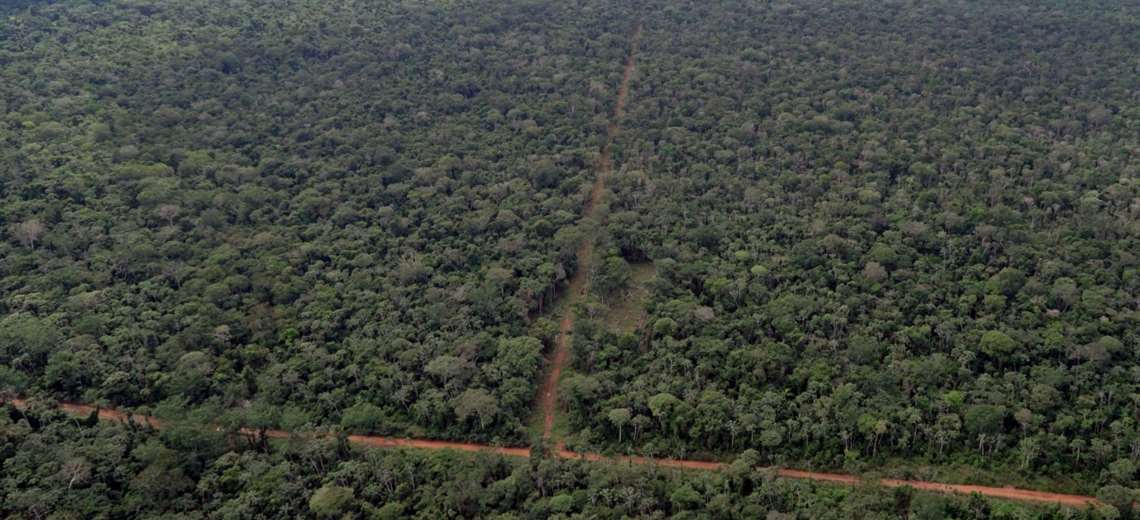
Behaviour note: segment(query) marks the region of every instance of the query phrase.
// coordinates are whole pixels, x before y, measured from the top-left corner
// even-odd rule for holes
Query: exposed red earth
[[[1078,508],[1101,505],[1098,500],[1088,496],[1054,493],[1013,488],[894,479],[880,479],[876,483],[889,488],[909,486],[917,490],[953,494],[978,494],[988,497],[1035,503],[1054,504]],[[530,457],[531,449],[523,447],[501,447],[471,443],[361,435],[350,435],[346,438],[350,443],[377,448],[401,448],[479,452],[515,457]],[[583,453],[557,448],[551,454],[564,459],[617,463],[697,470],[715,471],[725,467],[724,463],[704,461],[669,459],[631,456],[610,457],[595,453]],[[88,415],[96,411],[100,420],[122,422],[132,421],[137,424],[146,424],[159,430],[166,425],[155,417],[126,413],[118,410],[74,403],[60,403],[58,408],[74,415]],[[774,473],[781,478],[808,480],[841,485],[858,485],[867,481],[855,475],[777,468]],[[290,438],[293,434],[275,429],[263,432],[266,437],[277,439]],[[20,409],[28,408],[28,401],[21,399],[11,399],[6,402]],[[256,435],[253,430],[242,430],[243,435]]]
[[[558,401],[557,384],[569,357],[570,337],[574,322],[574,304],[582,302],[589,290],[589,273],[593,252],[593,240],[585,239],[577,252],[579,268],[570,280],[558,337],[550,361],[550,368],[539,391],[536,408],[543,418],[543,438],[551,438]],[[977,494],[987,497],[1034,503],[1055,504],[1078,508],[1101,505],[1098,500],[1088,496],[1055,493],[1011,488],[883,478],[877,484],[888,488],[909,487],[923,491],[952,494]],[[611,145],[619,130],[619,124],[624,112],[642,28],[640,21],[633,28],[630,47],[619,86],[614,111],[596,167],[597,175],[584,208],[584,217],[594,219],[607,181],[612,172]],[[362,435],[348,435],[348,442],[363,446],[379,448],[401,448],[479,452],[515,457],[531,457],[531,449],[523,447],[503,447],[472,443]],[[559,442],[551,453],[562,459],[712,471],[721,470],[726,464],[718,462],[630,456],[610,457],[596,453],[569,451]],[[59,403],[58,408],[73,415],[88,415],[96,411],[100,420],[144,424],[160,430],[166,425],[155,417],[133,414],[113,409],[74,403]],[[774,472],[777,477],[851,486],[866,483],[866,479],[853,475],[775,468]],[[287,439],[295,434],[279,430],[267,430],[259,433],[272,439]],[[6,402],[21,410],[29,407],[25,399],[11,399]],[[239,433],[250,436],[259,435],[256,431],[243,429]]]
[[[557,393],[558,382],[569,357],[571,334],[574,322],[574,306],[582,301],[589,290],[589,273],[593,255],[593,241],[587,237],[577,249],[578,269],[570,279],[567,291],[567,304],[564,308],[554,350],[550,359],[550,367],[538,393],[537,409],[543,420],[543,438],[549,439],[552,435],[558,398]],[[606,182],[613,170],[611,155],[611,144],[619,129],[619,124],[628,97],[629,83],[635,68],[637,47],[640,39],[641,23],[637,22],[633,28],[629,53],[624,66],[622,79],[619,85],[613,115],[607,127],[607,135],[596,166],[596,176],[582,215],[587,219],[595,218]]]

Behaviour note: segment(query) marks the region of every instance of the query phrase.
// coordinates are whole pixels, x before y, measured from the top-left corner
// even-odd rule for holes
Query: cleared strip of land
[[[1054,504],[1079,508],[1102,505],[1096,498],[1088,496],[1054,493],[1013,488],[894,479],[878,479],[877,484],[887,487],[909,487],[923,491],[952,494],[977,494],[987,497],[1033,503]],[[435,440],[411,439],[362,435],[348,435],[348,442],[366,447],[464,451],[490,453],[504,456],[519,457],[531,457],[531,449],[524,447],[505,447]],[[721,470],[727,464],[716,462],[630,456],[609,457],[596,453],[581,453],[559,448],[552,451],[552,455],[565,459],[711,471]],[[59,408],[68,413],[85,416],[96,412],[100,420],[134,423],[160,429],[166,426],[163,421],[154,417],[132,414],[117,410],[74,403],[60,403]],[[855,475],[819,472],[782,468],[773,468],[778,477],[822,482],[840,485],[860,485],[868,481]],[[277,430],[258,431],[242,430],[243,435],[263,435],[268,438],[281,439],[293,437],[293,433]],[[6,402],[20,409],[27,409],[28,401],[21,399],[11,399]]]
[[[558,401],[558,382],[569,358],[571,337],[574,321],[575,304],[582,302],[589,290],[589,274],[593,257],[593,240],[591,236],[583,240],[576,253],[578,264],[577,270],[570,280],[566,292],[568,304],[564,306],[554,350],[550,360],[550,367],[543,382],[540,386],[537,401],[537,412],[543,417],[543,437],[549,439],[552,435]],[[636,65],[636,55],[642,27],[640,22],[636,22],[631,34],[630,49],[623,70],[623,75],[618,88],[614,111],[607,129],[605,141],[600,152],[596,168],[596,176],[582,215],[587,219],[595,218],[606,183],[613,170],[611,154],[611,145],[618,131],[620,122],[628,96],[629,84]]]
[[[570,337],[574,322],[574,304],[583,301],[589,289],[588,275],[593,254],[593,241],[588,237],[577,250],[578,268],[567,289],[568,305],[564,306],[559,333],[548,371],[539,391],[536,410],[542,417],[544,439],[551,438],[557,407],[557,384],[569,357]],[[888,488],[909,487],[923,491],[952,494],[978,494],[987,497],[1035,503],[1056,504],[1079,508],[1102,505],[1097,499],[1087,496],[1045,492],[1006,487],[998,487],[883,478],[872,482]],[[631,36],[630,51],[625,64],[612,118],[607,128],[607,135],[596,166],[597,175],[584,209],[584,218],[594,218],[607,180],[612,173],[611,145],[618,131],[628,95],[630,81],[635,68],[637,50],[642,27],[639,21],[634,27]],[[510,457],[530,457],[533,451],[526,447],[504,447],[472,443],[362,435],[347,435],[347,441],[362,446],[380,448],[401,448],[491,453]],[[712,471],[721,470],[726,464],[718,462],[630,456],[609,457],[602,454],[567,450],[558,442],[550,454],[563,459]],[[76,403],[59,403],[58,408],[71,414],[87,416],[96,412],[100,420],[130,423],[161,429],[167,425],[158,418]],[[819,472],[782,468],[771,468],[775,475],[782,478],[809,480],[839,485],[860,485],[869,481],[856,475]],[[238,434],[276,439],[286,439],[299,435],[286,431],[241,429]],[[20,409],[28,408],[28,401],[21,399],[11,399],[6,402]]]

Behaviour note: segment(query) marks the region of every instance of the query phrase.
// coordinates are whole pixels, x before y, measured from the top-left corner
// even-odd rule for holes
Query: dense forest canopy
[[[509,459],[484,454],[426,453],[352,448],[335,439],[321,441],[294,439],[268,452],[227,444],[221,435],[185,426],[157,432],[66,417],[50,410],[37,409],[21,416],[0,408],[0,459],[6,472],[0,479],[0,514],[40,518],[127,517],[226,518],[414,518],[432,520],[443,518],[552,519],[589,518],[767,518],[772,520],[865,518],[966,519],[1093,519],[1095,513],[985,501],[978,497],[948,497],[877,488],[838,488],[772,478],[770,470],[757,466],[755,453],[742,454],[727,471],[714,474],[601,465],[547,458]]]
[[[532,398],[550,328],[532,320],[572,269],[581,205],[622,58],[627,20],[598,6],[534,3],[494,8],[386,3],[170,2],[46,5],[8,19],[3,54],[3,227],[0,359],[28,385],[64,397],[132,406],[178,399],[194,405],[213,400],[229,408],[251,400],[287,409],[316,422],[339,421],[347,408],[381,432],[517,439]]]
[[[564,382],[580,442],[616,444],[624,426],[627,445],[670,456],[758,447],[775,461],[805,460],[854,467],[891,458],[1004,466],[1008,470],[1135,487],[1140,453],[1140,90],[1137,10],[1109,3],[1046,4],[939,2],[807,2],[794,5],[751,2],[670,2],[667,8],[646,12],[637,79],[616,154],[622,169],[612,186],[607,245],[611,254],[631,262],[652,259],[658,272],[644,334],[621,336],[584,321],[575,348],[579,375]]]
[[[261,0],[23,0],[0,5],[0,397],[19,395],[152,411],[196,425],[160,433],[61,419],[45,409],[0,412],[0,512],[28,512],[37,501],[76,516],[180,513],[241,517],[254,510],[294,516],[682,516],[704,507],[722,517],[848,516],[978,517],[1063,514],[940,499],[922,516],[907,497],[775,482],[758,467],[788,465],[902,473],[935,479],[969,476],[1101,495],[1126,518],[1140,477],[1140,10],[1130,2],[642,0],[373,1]],[[407,453],[362,453],[334,441],[286,448],[205,434],[206,427],[336,431],[524,445],[532,441],[535,395],[561,331],[572,323],[571,364],[559,382],[558,439],[574,449],[747,461],[740,473],[687,476],[539,460],[526,464]],[[568,281],[585,273],[581,304],[567,305]],[[371,472],[388,472],[392,485],[376,489]],[[86,498],[54,503],[78,485]],[[160,475],[178,486],[146,489]]]

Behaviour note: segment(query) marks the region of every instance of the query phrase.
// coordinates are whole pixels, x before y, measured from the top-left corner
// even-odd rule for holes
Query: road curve
[[[894,479],[877,480],[878,485],[890,488],[911,487],[917,490],[949,494],[978,494],[986,497],[1042,504],[1055,504],[1077,508],[1101,506],[1101,502],[1090,496],[1063,494],[1013,488]],[[523,447],[502,447],[471,443],[361,435],[348,435],[347,441],[362,446],[380,448],[402,448],[490,453],[509,457],[530,457],[531,449]],[[609,457],[596,453],[583,453],[557,448],[551,453],[562,459],[617,463],[696,470],[714,471],[722,469],[727,464],[716,462],[630,456]],[[76,415],[88,415],[96,411],[100,420],[150,425],[157,430],[167,426],[164,422],[154,417],[76,403],[59,403],[58,409]],[[783,468],[775,468],[775,474],[782,478],[814,481],[840,485],[859,485],[867,481],[855,475],[820,472]],[[290,432],[275,430],[264,431],[265,437],[281,439],[292,437]],[[29,403],[23,399],[11,399],[5,402],[19,409],[26,409]],[[256,431],[245,429],[240,432],[247,435],[257,435]]]

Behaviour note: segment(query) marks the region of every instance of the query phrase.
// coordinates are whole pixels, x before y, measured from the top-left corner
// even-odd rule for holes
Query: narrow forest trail
[[[549,369],[540,387],[537,402],[537,413],[541,415],[544,439],[551,439],[558,403],[558,383],[569,357],[572,331],[576,304],[583,302],[590,289],[589,273],[592,269],[594,237],[590,236],[584,239],[576,252],[578,267],[569,282],[566,292],[567,301],[563,309],[554,350],[549,361]],[[630,48],[623,70],[622,78],[618,87],[614,110],[606,131],[606,137],[595,168],[596,176],[583,210],[583,219],[596,219],[607,180],[613,171],[612,144],[619,130],[629,91],[629,84],[635,69],[636,55],[642,28],[641,21],[636,21],[630,39]]]
[[[1087,496],[1045,492],[1006,487],[981,486],[883,478],[876,481],[878,485],[889,488],[910,487],[922,491],[966,495],[976,493],[983,496],[1031,503],[1052,504],[1078,508],[1102,505],[1097,499]],[[530,448],[492,446],[479,444],[419,439],[411,439],[364,435],[347,435],[347,442],[367,447],[384,448],[404,448],[489,453],[504,456],[525,458],[531,456]],[[725,467],[726,463],[631,456],[610,457],[595,453],[583,453],[557,448],[550,453],[561,459],[607,463],[709,471],[716,471]],[[60,403],[57,408],[69,414],[85,416],[97,411],[99,419],[104,421],[145,424],[157,430],[168,425],[155,417],[126,413],[118,410],[73,403]],[[869,481],[855,475],[817,472],[783,468],[771,468],[777,477],[800,480],[809,480],[831,484],[850,486],[860,485]],[[292,437],[292,433],[279,430],[269,430],[260,433],[271,439],[284,439]],[[21,410],[28,408],[28,401],[21,399],[11,399],[5,402]],[[258,436],[258,431],[243,429],[239,433],[250,436]]]
[[[537,410],[543,417],[543,439],[551,438],[558,403],[557,384],[568,359],[575,304],[582,302],[589,290],[589,272],[592,266],[593,237],[586,237],[576,252],[579,268],[570,279],[558,337],[550,362],[550,367],[539,392]],[[879,485],[889,488],[909,486],[917,490],[950,494],[978,494],[988,497],[1033,503],[1054,504],[1079,508],[1101,505],[1097,499],[1088,496],[1052,493],[1014,488],[956,484],[883,478],[876,481]],[[639,20],[632,30],[630,45],[612,117],[607,127],[606,137],[596,167],[596,177],[582,215],[586,219],[595,219],[607,181],[613,170],[612,144],[619,131],[627,100],[630,81],[634,70],[642,26]],[[404,448],[488,453],[513,457],[531,457],[531,449],[523,447],[505,447],[471,443],[361,435],[347,435],[347,441],[361,446],[381,448]],[[569,451],[558,442],[550,454],[563,459],[696,470],[715,471],[724,468],[727,464],[718,462],[627,456],[610,457],[596,453]],[[155,417],[128,413],[118,410],[74,403],[60,403],[57,408],[70,414],[85,416],[96,412],[100,420],[145,425],[155,429],[163,429],[167,424]],[[859,476],[781,468],[771,468],[775,475],[782,478],[817,481],[831,484],[853,486],[868,482]],[[294,437],[293,433],[279,430],[257,431],[243,428],[238,433],[249,436],[263,435],[273,440]],[[27,409],[28,401],[21,399],[0,400],[0,405],[10,404],[19,409]]]
[[[552,435],[557,403],[557,383],[569,357],[570,337],[574,322],[574,305],[583,301],[589,290],[589,275],[593,252],[593,239],[588,236],[576,251],[579,268],[570,280],[558,336],[548,372],[540,390],[537,411],[542,414],[544,438],[549,439]],[[951,494],[978,494],[989,497],[1035,503],[1052,504],[1081,508],[1101,504],[1094,497],[1052,493],[1005,487],[947,484],[934,482],[892,479],[878,479],[877,484],[890,488],[908,486],[918,490]],[[619,124],[624,112],[642,28],[639,21],[632,30],[629,54],[626,61],[612,117],[596,168],[597,175],[584,208],[584,219],[596,218],[606,183],[613,170],[611,145],[619,130]],[[514,457],[530,457],[531,449],[523,447],[504,447],[470,443],[360,435],[348,435],[347,441],[365,447],[440,450],[447,449],[466,452],[481,452]],[[716,471],[725,467],[725,463],[630,456],[609,457],[595,453],[583,453],[567,450],[558,442],[550,454],[563,459],[696,470]],[[73,403],[60,403],[58,409],[74,415],[87,415],[97,411],[100,420],[144,424],[156,429],[165,428],[164,422],[154,417],[126,413],[118,410]],[[784,478],[815,481],[839,485],[860,485],[866,481],[855,475],[816,472],[773,467],[774,475]],[[270,430],[259,433],[273,440],[293,437],[291,432]],[[20,398],[6,401],[19,409],[27,409],[28,403]],[[258,431],[243,429],[238,433],[251,436],[259,435]]]

